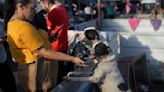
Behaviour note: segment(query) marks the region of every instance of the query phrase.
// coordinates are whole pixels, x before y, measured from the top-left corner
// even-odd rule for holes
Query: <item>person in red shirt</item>
[[[68,26],[68,14],[66,10],[58,0],[40,0],[40,4],[42,8],[48,12],[47,19],[48,32],[52,47],[53,50],[66,53],[68,49],[68,38],[67,34]],[[65,64],[64,62],[59,62],[58,75],[58,79],[57,77],[58,81],[57,84],[58,84],[62,81],[62,77],[66,75],[69,71],[73,70],[73,65],[69,63]]]
[[[53,50],[63,52],[68,50],[68,38],[67,34],[68,26],[68,15],[66,10],[61,4],[61,3],[56,0],[57,1],[53,0],[39,0],[41,1],[40,3],[43,9],[47,10],[48,12],[47,19],[47,23],[49,36],[55,34],[58,30],[59,30],[59,32],[58,32],[58,36],[56,40],[52,41],[50,42],[52,42],[52,46]],[[58,29],[62,26],[63,26],[60,30]]]

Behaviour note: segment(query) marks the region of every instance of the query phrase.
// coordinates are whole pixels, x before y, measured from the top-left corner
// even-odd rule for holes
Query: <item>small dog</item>
[[[102,92],[131,92],[131,91],[126,84],[117,66],[117,63],[115,57],[112,53],[108,46],[105,46],[107,45],[101,42],[99,42],[95,45],[93,45],[97,62],[97,65],[96,65],[92,74],[90,73],[74,72],[67,73],[69,74],[63,78],[71,81],[81,81],[86,82],[88,81],[93,83],[97,83]]]

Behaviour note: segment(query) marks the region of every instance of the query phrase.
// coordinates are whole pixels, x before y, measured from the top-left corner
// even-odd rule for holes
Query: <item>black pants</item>
[[[4,92],[12,92],[10,91],[15,92],[16,92],[16,85],[14,76],[8,64],[4,63],[0,63],[0,87],[3,91]]]
[[[58,61],[58,70],[57,81],[57,85],[61,83],[63,81],[63,77],[67,75],[68,72],[73,71],[74,67],[74,64],[72,62]],[[66,51],[64,51],[62,52],[66,54]]]

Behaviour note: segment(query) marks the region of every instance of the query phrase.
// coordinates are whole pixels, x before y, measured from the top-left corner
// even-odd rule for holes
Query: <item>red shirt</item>
[[[48,33],[51,34],[56,33],[56,32],[61,25],[64,25],[62,29],[59,31],[58,38],[57,40],[51,43],[52,47],[53,50],[58,51],[66,51],[68,48],[68,38],[67,34],[68,26],[68,15],[66,9],[60,5],[56,6],[58,7],[55,7],[48,13],[47,26],[51,28],[52,29],[51,32]]]

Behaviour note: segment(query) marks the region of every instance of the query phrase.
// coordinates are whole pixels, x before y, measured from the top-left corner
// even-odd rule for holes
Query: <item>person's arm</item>
[[[76,64],[80,66],[86,66],[82,60],[76,57],[70,56],[60,52],[55,51],[48,49],[45,48],[44,45],[45,44],[43,40],[39,34],[37,33],[36,29],[32,26],[31,25],[31,24],[24,23],[20,28],[21,32],[20,31],[19,36],[21,40],[26,46],[29,49],[33,52],[35,52],[42,56],[43,57],[49,59],[60,60],[67,61],[71,61]]]
[[[77,65],[80,66],[84,66],[85,68],[86,65],[83,60],[79,59],[79,58],[64,54],[64,53],[59,52],[44,48],[45,47],[40,47],[42,48],[37,49],[37,52],[45,58],[50,59],[58,60],[67,61],[71,61]]]

